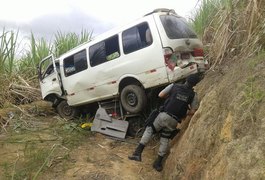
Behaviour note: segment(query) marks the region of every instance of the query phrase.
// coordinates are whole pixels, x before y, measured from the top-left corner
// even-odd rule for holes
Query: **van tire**
[[[66,100],[62,100],[58,105],[56,108],[56,109],[58,113],[61,117],[66,119],[69,120],[74,119],[76,116],[77,118],[78,112],[77,108],[70,106],[68,104]]]
[[[132,84],[127,86],[122,89],[120,98],[121,102],[122,105],[125,110],[130,113],[137,113],[141,112],[145,108],[147,101],[147,97],[143,88],[137,85]]]

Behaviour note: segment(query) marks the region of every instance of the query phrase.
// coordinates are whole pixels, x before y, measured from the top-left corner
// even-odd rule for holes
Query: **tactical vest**
[[[164,111],[171,115],[178,117],[180,119],[186,116],[187,111],[189,107],[187,106],[190,104],[191,104],[195,95],[195,93],[192,88],[188,88],[185,84],[174,84],[170,92],[170,94],[166,101],[165,102],[164,107]]]

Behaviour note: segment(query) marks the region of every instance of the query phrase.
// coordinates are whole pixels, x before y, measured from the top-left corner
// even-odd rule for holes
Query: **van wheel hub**
[[[138,102],[136,94],[135,94],[132,92],[130,92],[127,96],[127,100],[129,105],[132,106],[136,106]]]
[[[66,116],[67,116],[71,115],[72,111],[72,108],[69,106],[67,105],[63,107],[63,111]]]

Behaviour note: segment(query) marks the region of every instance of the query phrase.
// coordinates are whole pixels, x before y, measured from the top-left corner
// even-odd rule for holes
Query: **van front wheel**
[[[69,106],[66,100],[62,100],[58,105],[56,108],[56,109],[58,113],[61,117],[66,119],[69,120],[74,118],[78,115],[78,111],[75,107]]]
[[[142,111],[146,105],[147,101],[147,98],[143,88],[137,85],[129,85],[122,89],[120,97],[121,103],[123,107],[127,112],[134,113],[138,113]]]

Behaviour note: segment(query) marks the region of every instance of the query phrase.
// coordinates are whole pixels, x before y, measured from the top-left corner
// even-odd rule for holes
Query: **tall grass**
[[[204,36],[204,32],[206,32],[206,28],[207,30],[209,24],[211,24],[212,18],[208,18],[211,17],[213,17],[218,9],[218,8],[217,4],[219,0],[203,0],[199,8],[195,14],[192,26],[193,26],[193,28],[201,38]]]
[[[201,5],[194,17],[194,28],[200,36],[207,47],[207,52],[209,60],[213,68],[218,65],[223,63],[229,60],[233,60],[244,57],[249,57],[257,54],[260,50],[265,48],[265,13],[264,9],[265,5],[265,0],[202,0]]]
[[[4,28],[1,35],[0,36],[0,73],[6,73],[9,75],[11,75],[15,66],[15,54],[17,45],[18,31],[17,32],[11,31],[6,31],[5,28]]]
[[[90,41],[92,33],[85,30],[82,30],[80,35],[75,33],[65,33],[58,31],[53,42],[48,42],[43,38],[37,39],[32,32],[30,36],[29,48],[25,50],[26,52],[22,56],[18,56],[17,48],[18,46],[17,40],[18,38],[19,32],[9,31],[3,30],[0,36],[0,97],[0,108],[4,106],[6,102],[11,103],[20,103],[17,99],[21,95],[23,98],[23,92],[19,91],[18,96],[14,96],[10,88],[12,84],[18,84],[29,86],[36,88],[39,85],[37,77],[37,66],[42,59],[50,54],[54,54],[56,58],[57,57],[71,49],[85,42]]]
[[[33,77],[37,75],[36,70],[37,65],[39,64],[40,60],[52,53],[52,44],[48,42],[43,38],[39,39],[41,40],[36,40],[33,34],[31,32],[30,43],[30,49],[23,55],[19,61],[18,66],[19,71],[22,76],[25,77]]]
[[[89,41],[90,40],[92,36],[92,32],[89,32],[85,30],[82,30],[80,35],[79,35],[75,33],[63,33],[60,31],[59,30],[55,36],[54,47],[55,45],[55,56],[58,57],[64,53],[77,46],[84,43]]]
[[[9,82],[13,78],[12,75],[15,69],[16,64],[15,55],[17,46],[17,42],[18,32],[10,31],[6,31],[4,27],[0,36],[0,108],[4,106],[6,100],[11,99],[12,97],[10,93],[6,93],[8,92]]]

